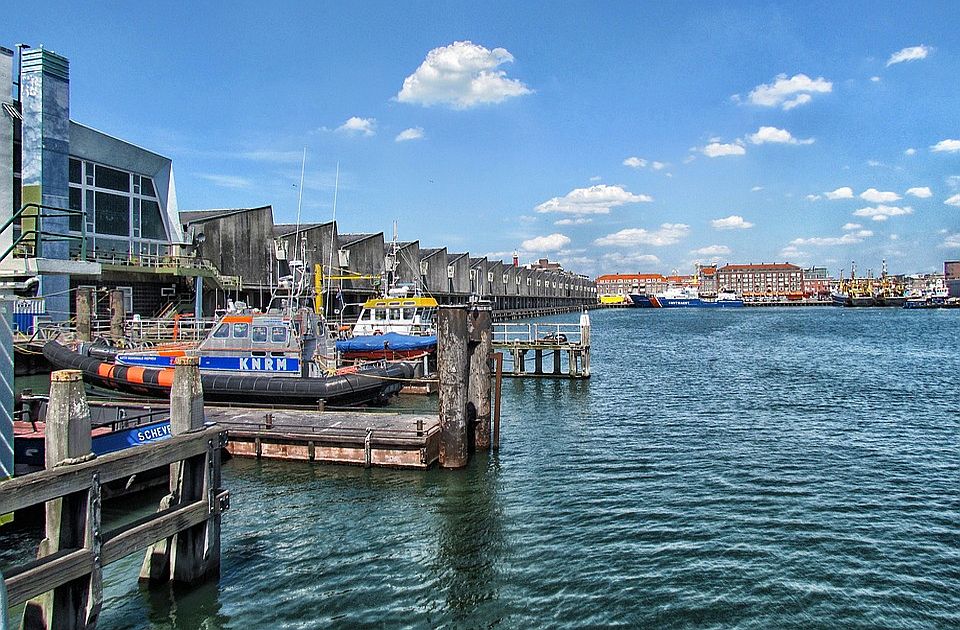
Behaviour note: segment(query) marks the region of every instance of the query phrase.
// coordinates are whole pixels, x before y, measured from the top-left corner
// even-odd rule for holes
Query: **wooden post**
[[[562,357],[562,353],[559,348],[555,348],[553,352],[553,374],[556,376],[560,376],[562,373],[561,361]]]
[[[219,575],[220,561],[220,515],[216,514],[205,521],[154,545],[147,552],[140,574],[141,581],[157,582],[169,578],[176,582],[190,584]],[[160,510],[207,498],[211,501],[220,485],[220,445],[210,442],[207,453],[170,465],[170,493],[161,501]],[[203,392],[199,369],[199,358],[195,356],[182,356],[175,359],[175,368],[170,400],[171,434],[176,435],[202,429],[205,421]]]
[[[534,373],[537,375],[541,375],[543,372],[543,350],[540,348],[536,348],[534,351],[535,355],[534,366]]]
[[[91,457],[91,427],[90,414],[83,388],[82,373],[77,370],[63,370],[52,373],[45,431],[45,456],[47,469],[81,462]],[[54,628],[73,630],[95,627],[101,604],[99,548],[96,544],[95,566],[91,574],[72,581],[27,603],[23,613],[23,629],[28,630]],[[95,477],[96,492],[85,491],[65,496],[61,499],[50,501],[45,505],[45,539],[40,543],[38,558],[55,554],[62,550],[93,546],[93,537],[99,538],[99,481]],[[91,498],[97,503],[91,505]]]
[[[89,342],[92,338],[91,329],[92,310],[91,308],[92,300],[91,292],[89,288],[81,288],[77,290],[75,303],[76,307],[76,329],[79,341]]]
[[[115,340],[123,339],[124,333],[125,310],[123,300],[123,293],[118,290],[111,290],[109,294],[109,302],[111,321],[111,338]]]
[[[481,302],[468,315],[471,343],[469,349],[469,372],[468,405],[473,410],[474,432],[474,445],[477,450],[486,450],[490,449],[491,389],[490,356],[493,347],[492,338],[492,308],[488,302]]]
[[[461,306],[446,305],[439,307],[437,328],[438,340],[437,370],[439,382],[440,447],[439,452],[440,467],[457,468],[466,466],[468,459],[467,434],[467,401],[469,358],[467,343],[467,311]]]
[[[583,348],[582,363],[582,376],[586,377],[590,377],[590,357],[591,335],[591,323],[589,314],[586,310],[582,312],[580,319],[581,337],[581,347]]]

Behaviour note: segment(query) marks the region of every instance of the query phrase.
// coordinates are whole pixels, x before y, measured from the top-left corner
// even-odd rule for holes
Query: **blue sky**
[[[177,4],[21,2],[0,26],[0,45],[41,44],[70,58],[72,118],[173,158],[181,209],[274,205],[278,221],[295,221],[302,150],[308,151],[301,220],[309,223],[331,218],[336,164],[341,164],[336,216],[343,231],[387,231],[396,219],[401,238],[497,258],[518,249],[524,261],[547,255],[582,273],[690,270],[694,261],[752,262],[785,261],[839,268],[879,269],[883,257],[894,272],[942,271],[943,260],[960,258],[960,16],[955,2],[615,3],[257,3]]]

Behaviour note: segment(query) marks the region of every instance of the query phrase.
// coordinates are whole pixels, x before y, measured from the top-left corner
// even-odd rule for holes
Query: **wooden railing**
[[[92,628],[96,624],[102,601],[102,567],[149,546],[140,576],[142,580],[154,583],[172,580],[187,584],[220,574],[220,515],[229,508],[229,491],[220,488],[221,449],[226,443],[226,430],[218,426],[205,426],[199,372],[196,357],[181,357],[177,362],[171,399],[171,427],[173,438],[96,457],[90,453],[90,416],[79,371],[56,371],[52,376],[45,437],[47,470],[0,483],[0,515],[46,502],[46,536],[40,546],[38,558],[13,567],[4,577],[8,607],[25,602],[23,628]],[[159,511],[109,531],[102,530],[101,486],[162,466],[170,466],[170,494],[162,499]]]

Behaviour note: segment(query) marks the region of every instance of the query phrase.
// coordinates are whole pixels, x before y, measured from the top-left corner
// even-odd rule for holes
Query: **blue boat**
[[[636,306],[658,308],[734,308],[743,307],[744,302],[733,293],[720,292],[715,299],[701,298],[696,288],[690,287],[673,287],[662,293],[652,296],[630,295]]]
[[[437,344],[437,337],[433,335],[407,335],[394,332],[390,332],[380,335],[363,335],[336,341],[336,350],[346,359],[384,359],[413,358],[435,351]]]

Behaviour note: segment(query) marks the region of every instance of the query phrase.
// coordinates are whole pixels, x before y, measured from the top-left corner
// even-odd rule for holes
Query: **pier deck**
[[[215,422],[228,429],[227,451],[233,456],[306,461],[384,467],[426,469],[439,459],[440,419],[435,415],[348,411],[278,410],[243,408],[224,408],[206,406],[207,422]]]

